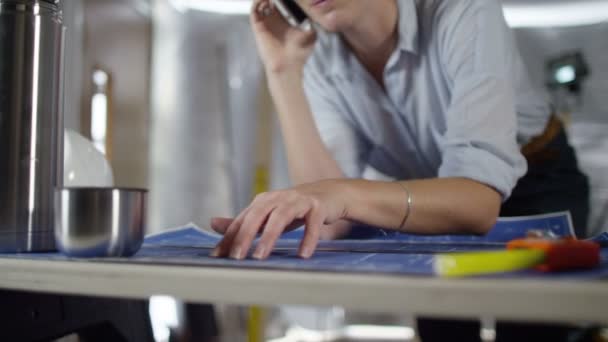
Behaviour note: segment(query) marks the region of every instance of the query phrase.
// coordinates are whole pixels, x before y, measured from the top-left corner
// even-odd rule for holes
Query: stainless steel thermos
[[[0,252],[29,252],[54,250],[54,193],[56,188],[62,186],[63,166],[63,117],[62,113],[63,91],[63,54],[64,30],[59,0],[0,0]]]

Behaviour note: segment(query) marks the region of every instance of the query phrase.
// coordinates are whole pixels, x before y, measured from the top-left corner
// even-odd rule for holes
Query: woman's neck
[[[377,80],[381,82],[383,72],[386,65],[397,44],[398,38],[398,9],[396,0],[376,0],[368,2],[371,4],[365,14],[351,27],[342,32],[342,36],[353,51],[359,60]]]

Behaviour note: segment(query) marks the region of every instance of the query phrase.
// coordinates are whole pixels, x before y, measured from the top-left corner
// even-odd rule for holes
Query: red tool
[[[542,250],[545,254],[545,258],[544,262],[536,267],[536,269],[544,272],[559,271],[575,269],[586,269],[598,266],[600,262],[600,244],[589,241],[579,240],[573,237],[562,237],[558,238],[549,236],[539,236],[529,235],[527,238],[514,240],[507,244],[507,249],[511,250],[516,249],[531,249]]]

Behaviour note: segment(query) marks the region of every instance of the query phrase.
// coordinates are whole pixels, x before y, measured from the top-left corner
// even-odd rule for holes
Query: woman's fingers
[[[252,211],[256,211],[254,215],[261,210],[271,211],[272,209],[268,202],[268,196],[264,194],[256,196],[252,204],[240,213],[227,228],[223,239],[218,244],[211,254],[212,257],[226,257],[233,253],[237,253],[232,249],[236,238],[242,227],[242,225],[249,216]]]
[[[261,0],[256,2],[252,8],[251,16],[251,20],[253,24],[267,23],[271,23],[283,21],[282,17],[275,7],[271,0]]]
[[[216,231],[224,233],[224,237],[211,255],[218,257],[228,257],[239,260],[246,258],[254,239],[258,233],[263,233],[252,256],[257,259],[265,259],[270,255],[281,234],[286,231],[298,227],[304,219],[307,226],[297,255],[305,258],[310,258],[314,252],[318,243],[323,225],[326,219],[325,210],[321,202],[314,196],[303,196],[295,191],[265,193],[257,197],[252,204],[235,219],[223,218],[214,218],[211,225]]]
[[[211,228],[215,231],[220,234],[225,234],[227,229],[234,220],[233,218],[216,217],[211,219]]]
[[[276,242],[282,233],[290,227],[293,222],[297,221],[303,210],[298,210],[297,204],[285,204],[276,208],[270,215],[267,222],[263,233],[257,245],[255,252],[253,253],[253,257],[257,259],[266,259],[272,251]]]
[[[255,0],[252,5],[251,13],[251,17],[254,22],[260,21],[262,20],[269,15],[272,10],[273,6],[270,0]]]
[[[276,207],[270,203],[261,200],[257,205],[251,207],[247,215],[245,216],[243,221],[231,244],[230,251],[230,258],[240,260],[245,258],[257,233],[263,229],[269,215]]]
[[[300,257],[308,259],[313,255],[318,243],[321,234],[321,230],[325,220],[325,216],[323,215],[322,211],[319,206],[314,202],[311,209],[308,213],[306,217],[306,226],[303,238],[301,242],[298,254]]]
[[[237,216],[225,231],[223,239],[219,242],[215,248],[211,253],[210,256],[215,257],[224,257],[228,256],[233,241],[235,237],[239,230],[245,216],[248,212],[250,208],[247,208]]]
[[[270,0],[262,0],[252,11],[251,18],[251,22],[256,33],[256,39],[262,38],[263,39],[277,39],[279,40],[284,39],[286,34],[293,31],[299,31],[292,28],[287,21],[275,7],[275,6]]]

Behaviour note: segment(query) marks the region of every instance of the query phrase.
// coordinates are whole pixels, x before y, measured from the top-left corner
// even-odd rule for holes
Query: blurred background
[[[63,0],[64,18],[67,29],[65,127],[90,139],[110,162],[116,186],[150,188],[149,233],[193,223],[204,229],[212,216],[231,216],[246,206],[255,191],[288,186],[286,163],[277,125],[246,16],[251,3],[239,0]],[[594,235],[608,228],[608,57],[608,0],[503,0],[505,16],[513,28],[532,80],[545,90],[566,122],[572,143],[577,149],[581,166],[590,178],[592,207],[587,234]],[[285,308],[266,311],[265,338],[278,341],[313,341],[336,340],[334,336],[313,333],[342,327],[350,321],[400,329],[411,326],[409,317],[390,317],[350,314],[339,308]],[[222,341],[241,341],[247,334],[248,311],[241,308],[217,307]],[[181,315],[171,313],[175,303],[161,298],[157,305],[161,324]],[[373,330],[381,335],[366,340],[390,340],[391,330]],[[411,330],[395,330],[399,340],[414,338]],[[286,339],[290,332],[299,338]],[[342,339],[358,340],[355,335]],[[491,332],[484,337],[491,340]]]

